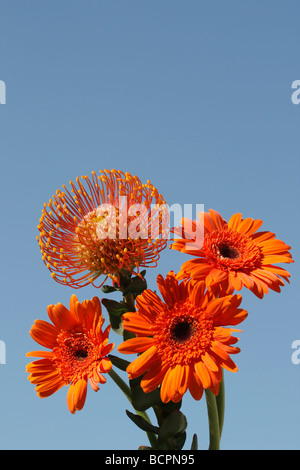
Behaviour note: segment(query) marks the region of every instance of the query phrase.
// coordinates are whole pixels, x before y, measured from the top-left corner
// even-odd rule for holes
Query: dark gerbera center
[[[213,323],[209,315],[201,308],[196,306],[188,300],[183,300],[174,304],[172,308],[167,308],[158,315],[155,322],[152,326],[154,344],[158,353],[162,360],[172,366],[179,364],[184,365],[191,364],[198,360],[210,345],[212,335]]]
[[[57,338],[57,345],[52,351],[54,356],[53,361],[57,369],[67,384],[76,378],[81,377],[81,378],[85,377],[93,363],[96,363],[99,358],[99,354],[93,342],[85,332],[78,331],[75,329],[72,331],[61,331]]]
[[[235,247],[225,244],[224,245],[220,245],[219,248],[220,255],[224,258],[232,259],[236,259],[240,257],[240,253]]]
[[[178,323],[173,327],[172,332],[172,336],[175,342],[179,344],[181,344],[187,342],[193,336],[194,330],[193,325],[187,321],[183,321]]]
[[[75,351],[74,355],[75,357],[78,361],[82,361],[88,357],[88,351],[85,349],[77,349],[79,350]]]
[[[230,230],[216,230],[205,235],[203,247],[203,251],[209,263],[222,270],[251,270],[260,266],[261,260],[261,255],[260,250],[255,241],[250,237],[245,234]]]

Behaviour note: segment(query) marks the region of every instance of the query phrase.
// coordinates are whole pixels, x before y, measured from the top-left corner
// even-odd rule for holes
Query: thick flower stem
[[[116,384],[121,390],[124,394],[132,406],[132,396],[130,387],[126,384],[120,376],[112,369],[108,373],[109,375]],[[157,440],[156,435],[150,432],[147,432],[147,435],[150,443],[153,449],[157,449]],[[151,424],[149,417],[145,411],[141,411],[135,410],[138,415],[142,417]]]
[[[224,371],[223,374],[222,379],[220,384],[219,393],[216,397],[216,402],[218,411],[219,423],[219,427],[220,441],[221,439],[224,421],[225,409],[225,390],[224,375]]]
[[[207,407],[208,414],[209,430],[209,450],[220,450],[220,432],[219,419],[217,403],[215,395],[208,389],[206,389],[205,392]]]

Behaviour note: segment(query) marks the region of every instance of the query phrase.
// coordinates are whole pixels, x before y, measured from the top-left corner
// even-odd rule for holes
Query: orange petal
[[[122,320],[123,318],[123,327],[128,331],[134,332],[134,333],[139,335],[150,336],[152,332],[151,329],[151,324],[149,320],[143,315],[139,315],[139,313],[137,312],[128,312],[123,315]]]
[[[157,357],[157,361],[151,363],[151,367],[149,371],[147,371],[143,378],[141,382],[141,386],[144,392],[148,393],[156,389],[161,383],[165,374],[169,367],[168,365],[162,365],[161,360]]]
[[[174,394],[174,391],[171,389],[170,384],[172,377],[172,370],[170,367],[166,372],[166,373],[162,381],[160,393],[161,395],[161,399],[163,403],[168,403],[172,398]]]
[[[260,228],[263,223],[263,221],[258,219],[254,220],[253,221],[252,226],[248,229],[246,234],[247,236],[251,236]]]
[[[197,401],[201,399],[203,394],[203,386],[201,381],[196,372],[191,368],[190,367],[189,373],[189,377],[188,381],[189,385],[189,389],[192,396]]]
[[[41,372],[45,371],[49,371],[53,370],[53,362],[48,359],[44,358],[27,364],[26,368],[26,372],[32,372],[41,371]]]
[[[195,369],[198,376],[199,377],[204,388],[209,388],[211,384],[211,378],[206,366],[203,362],[199,361],[201,362],[195,363]]]
[[[206,352],[201,357],[201,359],[207,368],[214,372],[218,371],[219,369],[219,368],[216,364],[211,356]]]
[[[63,330],[67,330],[72,328],[78,324],[77,319],[74,313],[71,313],[63,304],[59,303],[57,304],[48,306],[47,311],[49,317],[53,324],[58,328]]]
[[[216,230],[220,231],[224,230],[225,227],[226,229],[227,224],[226,222],[218,212],[212,209],[209,209],[209,213],[210,215]]]
[[[67,401],[68,407],[71,413],[74,414],[77,410],[81,410],[83,407],[86,399],[87,391],[87,380],[85,379],[81,379],[76,382],[77,383],[72,383],[70,386],[67,397]]]
[[[51,351],[32,351],[27,353],[26,352],[26,357],[36,357],[47,358],[52,359],[53,357],[53,352]]]
[[[127,373],[134,378],[135,377],[137,377],[141,375],[148,370],[152,362],[154,357],[156,354],[156,348],[155,346],[151,346],[148,350],[145,351],[127,367]]]
[[[130,354],[139,353],[144,351],[152,346],[153,342],[153,338],[145,337],[139,337],[135,338],[132,338],[128,340],[127,340],[118,346],[118,351],[124,354]]]
[[[242,215],[241,213],[237,213],[233,215],[232,216],[228,222],[228,230],[238,231],[237,230],[237,229],[242,219]]]
[[[36,390],[37,394],[40,398],[44,398],[49,396],[55,393],[62,387],[66,384],[65,383],[61,378],[58,374],[55,378],[50,379],[52,380],[46,381],[36,386],[35,390]]]
[[[35,320],[34,324],[31,329],[30,332],[31,337],[38,343],[44,347],[51,349],[55,346],[56,342],[57,335],[58,335],[60,330],[48,322],[41,320]]]

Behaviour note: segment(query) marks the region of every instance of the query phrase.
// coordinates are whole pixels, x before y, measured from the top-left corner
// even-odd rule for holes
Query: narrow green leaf
[[[110,354],[108,357],[111,361],[113,365],[123,371],[127,371],[126,370],[129,365],[131,363],[123,359],[116,356]]]
[[[101,288],[102,292],[106,294],[109,293],[121,290],[117,287],[116,287],[108,285],[103,285]]]
[[[158,434],[159,430],[159,428],[158,427],[153,425],[143,418],[142,416],[136,415],[127,410],[126,409],[126,413],[131,420],[141,429],[146,432],[149,432],[153,433]]]
[[[198,441],[197,434],[194,434],[193,437],[191,446],[191,450],[198,450]]]

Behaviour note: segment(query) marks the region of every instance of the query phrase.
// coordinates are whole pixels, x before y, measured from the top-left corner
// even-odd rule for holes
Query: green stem
[[[135,300],[133,295],[132,294],[128,294],[125,296],[123,296],[124,300],[130,308],[133,313],[135,310]]]
[[[118,386],[124,394],[130,403],[132,404],[131,392],[130,388],[116,372],[112,369],[107,373]]]
[[[208,389],[206,389],[205,392],[207,407],[208,414],[209,430],[209,450],[220,450],[220,437],[219,420],[217,404],[216,398],[214,394]]]
[[[130,387],[126,384],[120,376],[119,376],[112,368],[108,374],[124,394],[132,406],[132,396]],[[150,443],[153,449],[157,449],[157,440],[156,435],[150,432],[147,432],[147,435]],[[151,422],[148,415],[145,411],[141,411],[135,410],[137,414],[141,416],[151,424]]]
[[[222,378],[220,385],[219,392],[219,393],[216,397],[216,401],[218,412],[219,423],[219,427],[220,441],[221,439],[224,421],[225,409],[225,391],[224,376],[224,372]]]

